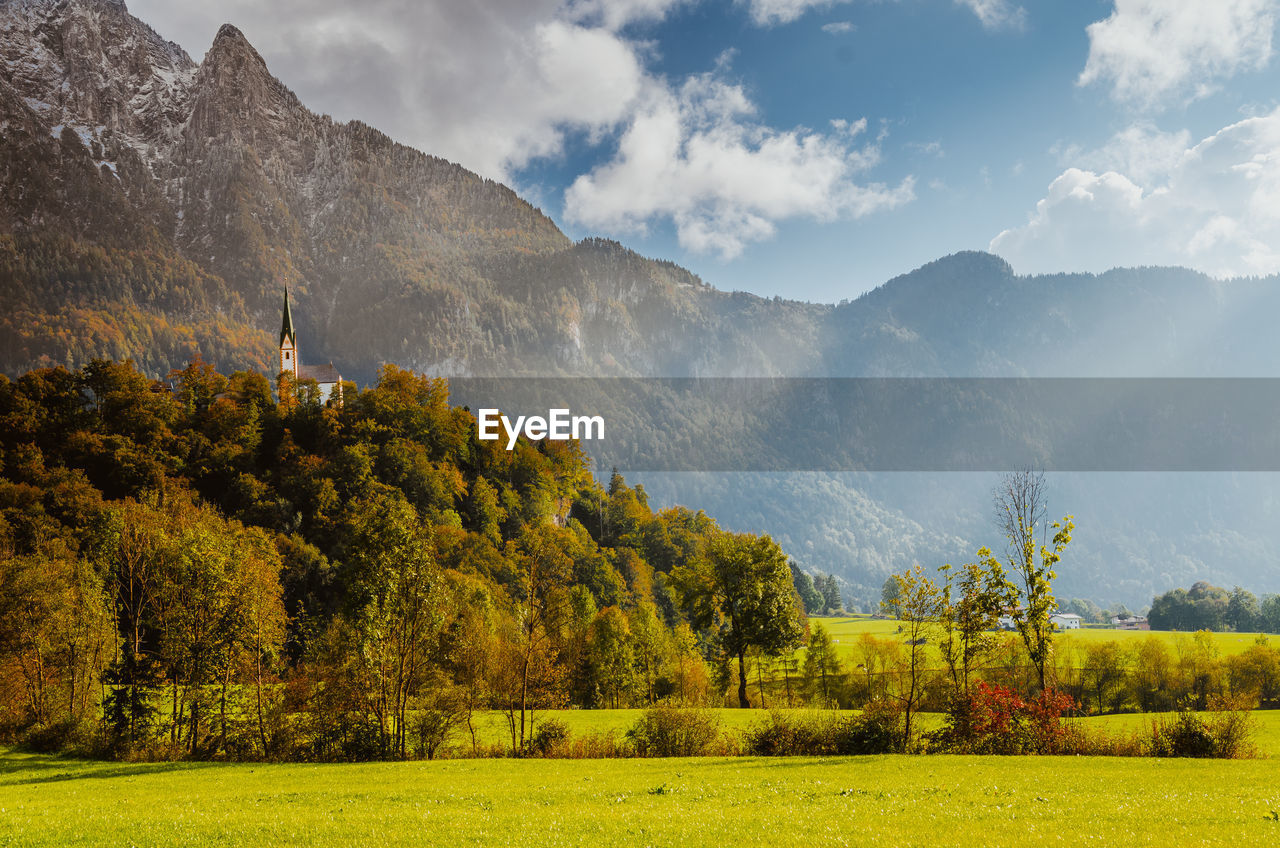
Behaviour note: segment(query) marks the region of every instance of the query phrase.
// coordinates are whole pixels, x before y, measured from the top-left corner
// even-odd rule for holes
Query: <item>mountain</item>
[[[350,375],[367,382],[384,361],[437,373],[679,373],[704,370],[741,374],[768,367],[786,348],[802,347],[813,320],[829,309],[723,294],[670,263],[647,260],[609,241],[571,243],[546,216],[500,184],[397,143],[361,122],[339,123],[309,111],[270,71],[235,26],[223,26],[199,65],[128,13],[122,3],[99,0],[0,0],[0,120],[7,129],[0,221],[11,237],[9,253],[55,253],[52,267],[6,269],[19,280],[6,288],[6,307],[17,301],[44,326],[55,325],[80,342],[72,360],[121,352],[92,321],[71,324],[63,314],[69,305],[100,314],[138,311],[151,321],[191,327],[188,344],[134,352],[156,373],[182,365],[194,347],[212,348],[225,367],[267,367],[281,288],[289,286],[298,304],[300,331],[314,346],[301,354],[341,362]],[[88,244],[135,261],[139,253],[195,268],[167,273],[159,289],[221,288],[213,302],[226,304],[226,320],[247,338],[232,350],[218,344],[214,327],[200,325],[208,311],[168,302],[164,292],[105,292],[90,284],[50,290],[43,279],[82,267]],[[59,344],[29,327],[14,326],[0,365],[8,372],[66,358]]]
[[[841,305],[812,304],[718,290],[684,269],[599,238],[572,243],[546,215],[506,187],[451,163],[396,143],[372,127],[313,113],[276,77],[238,29],[224,25],[199,63],[134,17],[119,0],[0,0],[0,372],[15,375],[36,367],[129,357],[154,376],[184,365],[197,352],[223,369],[272,370],[282,288],[292,291],[303,362],[334,360],[346,375],[367,384],[384,362],[442,375],[822,376],[1280,376],[1280,352],[1265,343],[1280,305],[1278,279],[1221,281],[1184,269],[1140,268],[1090,275],[1019,276],[999,257],[969,252],[940,259]],[[851,598],[871,603],[886,575],[909,564],[959,560],[993,539],[987,504],[992,477],[980,475],[645,475],[655,502],[696,501],[732,528],[772,531],[806,567],[840,575]],[[1280,488],[1266,475],[1075,476],[1055,477],[1053,510],[1075,512],[1081,528],[1060,582],[1064,593],[1139,605],[1154,593],[1200,578],[1280,591],[1280,533],[1270,530]]]

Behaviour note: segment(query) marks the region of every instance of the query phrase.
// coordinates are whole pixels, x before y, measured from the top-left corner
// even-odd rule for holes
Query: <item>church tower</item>
[[[318,400],[322,405],[331,403],[341,407],[343,403],[342,377],[332,362],[322,365],[302,365],[299,358],[296,333],[291,311],[290,299],[286,287],[279,344],[279,378],[288,375],[295,386],[301,390],[308,381],[313,381],[318,392]],[[283,398],[282,387],[277,385],[277,395]]]
[[[292,317],[288,292],[286,287],[280,338],[280,373],[288,373],[296,381],[298,377],[298,354],[296,342],[296,333]]]

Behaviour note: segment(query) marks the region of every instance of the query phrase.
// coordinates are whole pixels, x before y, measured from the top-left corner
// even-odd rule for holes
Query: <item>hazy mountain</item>
[[[610,240],[570,241],[546,215],[500,184],[394,142],[370,126],[314,114],[279,81],[236,27],[224,25],[199,63],[110,0],[0,0],[0,370],[11,376],[33,367],[129,357],[159,375],[199,352],[223,368],[271,369],[282,287],[292,290],[303,361],[336,361],[346,376],[367,382],[385,361],[437,374],[969,376],[1280,376],[1280,352],[1267,345],[1271,316],[1280,313],[1277,279],[1220,282],[1184,269],[1131,269],[1096,275],[1018,276],[998,257],[971,252],[941,259],[836,307],[718,291],[677,265],[645,258]],[[1082,528],[1061,577],[1064,593],[1138,604],[1171,585],[1205,579],[1280,591],[1280,534],[1269,527],[1280,489],[1265,475],[1076,475],[1055,480],[1053,510],[1074,512]],[[647,480],[656,498],[702,505],[729,526],[772,531],[808,567],[838,573],[859,599],[873,598],[886,575],[914,561],[937,564],[992,542],[986,495],[994,481],[983,475],[791,475],[736,478],[674,475]]]

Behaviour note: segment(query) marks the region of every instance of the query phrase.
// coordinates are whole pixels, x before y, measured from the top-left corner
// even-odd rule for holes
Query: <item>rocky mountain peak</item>
[[[195,96],[191,113],[195,138],[213,137],[229,133],[241,136],[254,134],[268,125],[278,124],[287,116],[297,113],[302,107],[296,96],[270,73],[265,61],[238,28],[228,23],[221,27],[199,67],[194,84]]]
[[[266,63],[240,30],[230,23],[224,23],[219,29],[203,62],[204,66],[224,65],[245,62],[251,63],[266,70]]]

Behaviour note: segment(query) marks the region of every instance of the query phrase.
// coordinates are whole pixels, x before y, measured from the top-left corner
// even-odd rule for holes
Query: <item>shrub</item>
[[[572,735],[566,723],[559,719],[553,718],[548,718],[539,723],[526,744],[526,753],[532,756],[546,757],[553,756]]]
[[[1259,756],[1253,740],[1257,730],[1256,720],[1252,711],[1254,704],[1249,696],[1222,697],[1211,699],[1208,723],[1215,740],[1215,756],[1223,758],[1247,758]]]
[[[1163,718],[1153,720],[1150,742],[1150,755],[1157,757],[1184,757],[1205,758],[1214,756],[1214,739],[1205,721],[1188,709],[1177,713],[1173,719]]]
[[[1056,749],[1053,753],[1061,755],[1130,757],[1144,756],[1146,752],[1146,744],[1137,732],[1114,734],[1084,728],[1078,724],[1064,724],[1062,732],[1058,740]]]
[[[21,739],[21,745],[24,749],[39,753],[61,753],[85,755],[94,753],[95,745],[94,728],[87,722],[83,722],[78,719],[65,719],[48,725],[37,725],[28,729]]]
[[[1230,759],[1253,757],[1257,755],[1252,739],[1256,731],[1256,726],[1249,706],[1239,699],[1233,701],[1217,699],[1210,706],[1210,713],[1202,716],[1188,710],[1181,711],[1172,718],[1154,719],[1149,744],[1149,755],[1159,757],[1219,758]]]
[[[886,700],[876,700],[868,703],[860,715],[844,721],[838,726],[835,741],[835,752],[844,755],[863,755],[888,753],[900,750],[903,742],[903,719],[901,706]]]
[[[744,734],[745,747],[750,754],[761,756],[823,755],[835,753],[835,725],[839,719],[833,714],[813,713],[790,713],[772,709],[762,723],[750,727]]]
[[[713,712],[704,709],[658,706],[646,710],[637,722],[627,733],[627,737],[633,746],[637,755],[643,757],[687,757],[702,754],[719,736],[719,719]]]
[[[436,685],[415,703],[416,709],[409,717],[409,727],[416,756],[434,760],[437,753],[461,727],[465,720],[466,712],[465,703],[459,692],[451,687]]]
[[[1055,754],[1061,752],[1066,741],[1069,726],[1061,720],[1064,714],[1073,711],[1077,704],[1071,696],[1055,690],[1047,690],[1041,692],[1036,698],[1026,704],[1024,710],[1026,743],[1028,751],[1040,754]]]
[[[576,735],[556,747],[553,756],[571,759],[593,759],[627,757],[628,750],[615,732],[610,731]]]
[[[900,749],[902,740],[901,710],[894,705],[880,701],[871,703],[861,715],[851,716],[833,712],[794,712],[772,711],[764,722],[749,729],[743,736],[747,752],[761,756],[824,755],[854,755],[887,753]]]
[[[1068,729],[1061,716],[1074,707],[1074,700],[1067,695],[1053,690],[1042,691],[1034,700],[1027,701],[1009,687],[978,681],[967,694],[954,696],[948,711],[947,726],[929,737],[929,743],[937,749],[959,753],[994,754],[1057,754],[1068,746]]]

